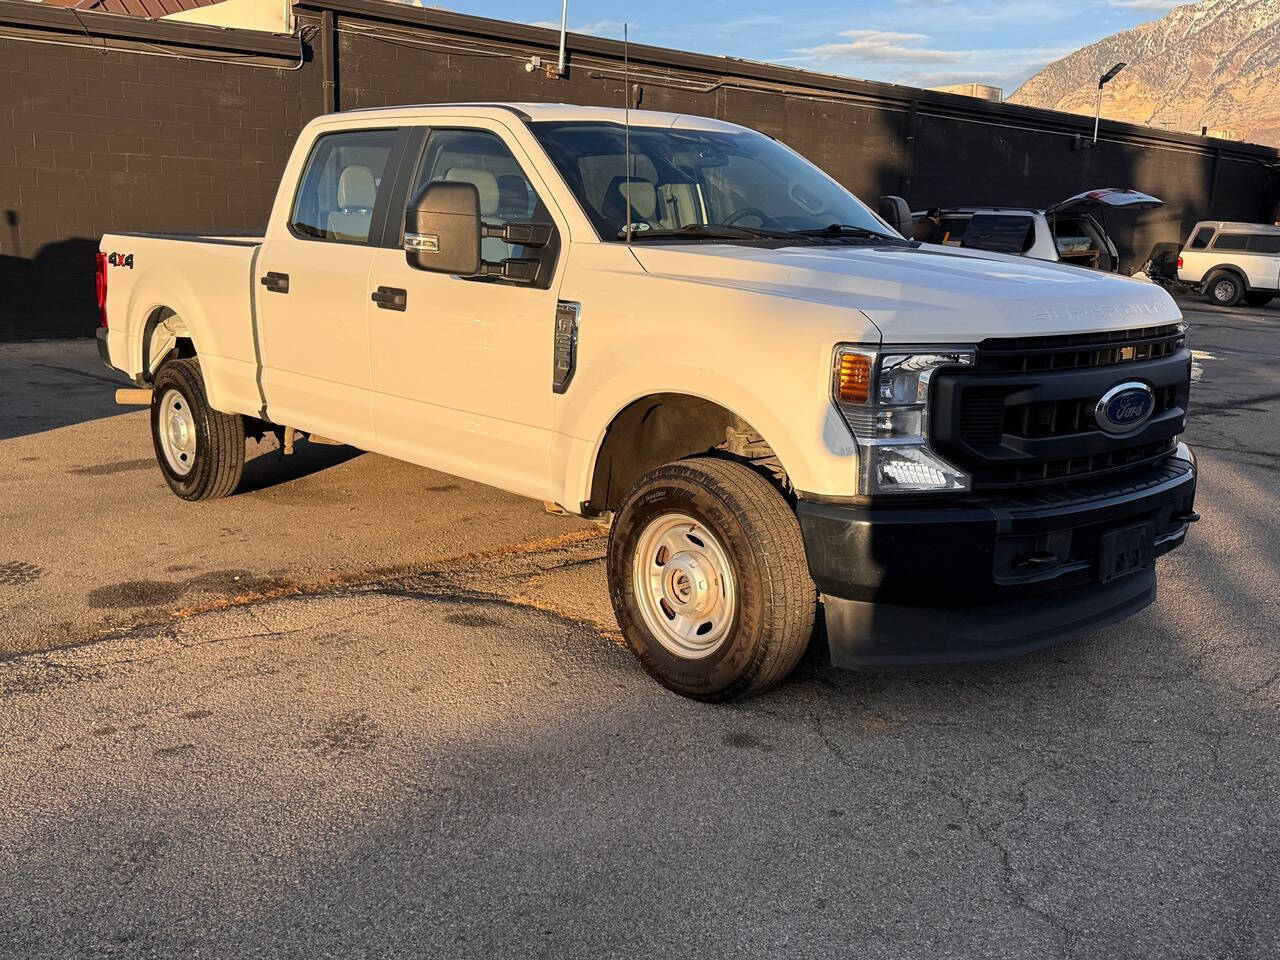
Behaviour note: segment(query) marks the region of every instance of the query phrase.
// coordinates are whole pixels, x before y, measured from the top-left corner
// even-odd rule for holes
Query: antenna
[[[624,100],[625,172],[626,214],[626,241],[630,248],[632,237],[632,219],[631,170],[632,164],[629,141],[629,109],[631,94],[631,87],[629,75],[629,26],[624,21]]]

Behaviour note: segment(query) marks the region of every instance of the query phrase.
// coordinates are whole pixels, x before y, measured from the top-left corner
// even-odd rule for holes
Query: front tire
[[[646,671],[672,691],[703,701],[729,701],[758,694],[780,683],[797,665],[813,633],[817,591],[808,573],[802,537],[795,513],[779,491],[761,474],[740,462],[714,458],[695,458],[665,465],[647,473],[627,496],[614,519],[609,539],[608,572],[612,603],[624,637]]]
[[[240,483],[244,468],[246,439],[243,418],[215,410],[209,406],[200,368],[194,359],[177,359],[165,362],[158,371],[153,387],[151,410],[151,432],[158,462],[167,483],[177,496],[192,501],[224,497],[232,493]]]
[[[1238,304],[1245,294],[1244,285],[1236,275],[1228,272],[1222,272],[1212,276],[1206,284],[1206,291],[1209,302],[1215,305],[1225,307],[1232,307]]]

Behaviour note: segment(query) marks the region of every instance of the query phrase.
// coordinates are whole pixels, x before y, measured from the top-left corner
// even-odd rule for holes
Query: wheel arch
[[[711,399],[686,392],[665,391],[646,394],[625,404],[614,414],[600,436],[587,471],[588,486],[586,508],[595,515],[617,509],[625,495],[645,473],[660,465],[698,455],[721,456],[741,461],[755,467],[789,497],[793,495],[790,477],[781,459],[762,432],[747,418]]]
[[[155,374],[163,360],[171,354],[181,357],[196,357],[198,353],[194,337],[185,321],[178,311],[167,305],[155,305],[146,312],[139,339],[141,379],[153,383]]]
[[[1206,290],[1211,282],[1219,273],[1230,273],[1241,283],[1243,292],[1252,292],[1247,275],[1240,266],[1229,262],[1214,265],[1207,268],[1204,272],[1202,282]]]

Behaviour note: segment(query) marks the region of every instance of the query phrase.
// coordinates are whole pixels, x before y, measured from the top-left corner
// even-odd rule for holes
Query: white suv
[[[1264,306],[1280,292],[1280,226],[1235,222],[1209,221],[1197,223],[1178,258],[1178,279],[1199,289],[1212,303],[1222,306],[1234,306],[1242,301],[1249,306]]]

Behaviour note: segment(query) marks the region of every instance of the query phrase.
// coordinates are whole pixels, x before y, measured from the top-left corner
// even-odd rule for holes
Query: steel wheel
[[[196,424],[191,405],[180,391],[171,388],[165,392],[161,399],[159,414],[158,433],[161,449],[169,466],[176,475],[184,478],[194,466],[197,441]]]
[[[728,636],[736,610],[736,585],[732,567],[725,551],[715,536],[700,522],[685,514],[664,514],[653,519],[639,536],[633,569],[634,592],[641,616],[656,639],[671,653],[686,659],[701,659],[714,653]]]

